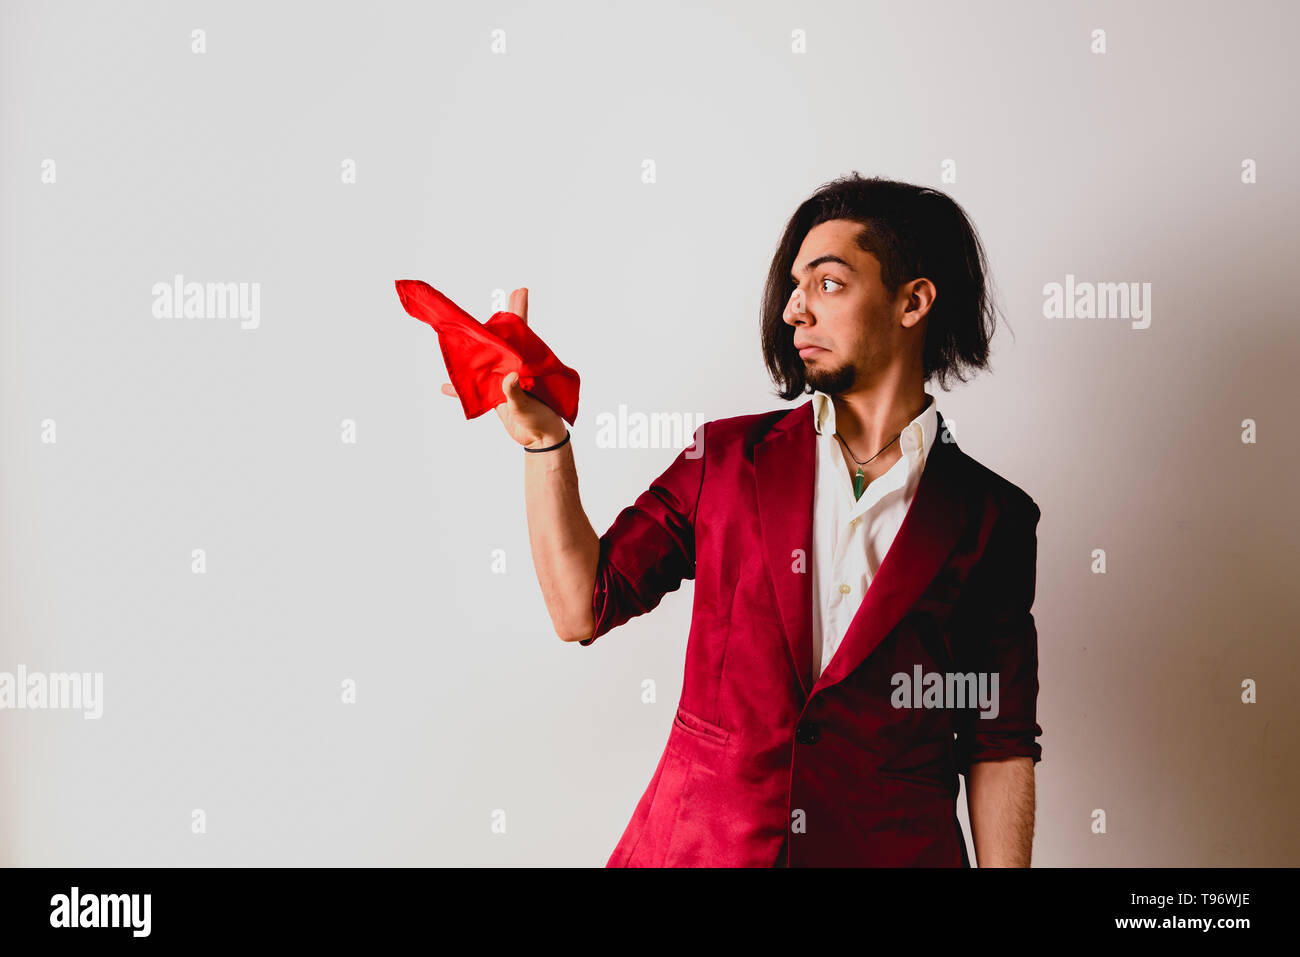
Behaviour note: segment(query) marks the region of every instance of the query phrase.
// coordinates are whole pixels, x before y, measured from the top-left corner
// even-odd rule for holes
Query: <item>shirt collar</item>
[[[933,395],[926,392],[927,405],[924,410],[905,427],[899,437],[900,446],[904,454],[913,457],[919,452],[922,462],[928,457],[936,437],[938,421],[936,404]],[[830,396],[820,391],[813,391],[812,398],[814,424],[819,435],[833,436],[836,429],[835,420],[835,408]]]

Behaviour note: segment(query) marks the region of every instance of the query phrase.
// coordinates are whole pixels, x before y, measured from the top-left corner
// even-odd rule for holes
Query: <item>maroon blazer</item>
[[[1037,506],[1025,492],[966,455],[947,434],[942,416],[912,504],[835,655],[822,675],[813,677],[811,572],[815,439],[811,401],[792,409],[714,420],[699,427],[694,442],[603,534],[593,602],[595,630],[584,646],[631,618],[651,610],[684,579],[696,580],[682,692],[663,755],[606,866],[970,866],[957,814],[958,775],[974,761],[1041,755],[1036,719],[1037,637],[1031,610],[1035,590]],[[894,674],[911,675],[932,672],[997,672],[999,708],[996,718],[981,718],[977,709],[893,707]]]

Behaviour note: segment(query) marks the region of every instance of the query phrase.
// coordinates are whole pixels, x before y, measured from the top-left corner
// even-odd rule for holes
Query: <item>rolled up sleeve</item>
[[[595,624],[592,636],[578,642],[585,647],[613,628],[656,607],[664,595],[679,588],[682,580],[695,578],[695,524],[705,470],[707,422],[696,429],[692,445],[682,450],[664,473],[654,480],[632,505],[622,510],[600,540],[600,550],[592,605]]]
[[[997,517],[984,552],[968,578],[969,598],[960,603],[966,606],[953,630],[954,646],[963,670],[998,676],[998,704],[996,717],[982,718],[977,708],[959,712],[954,745],[956,769],[967,774],[971,763],[1029,756],[1035,763],[1041,760],[1041,728],[1035,717],[1039,685],[1037,633],[1032,611],[1036,586],[1037,526],[1041,513],[1036,503],[1028,502]]]

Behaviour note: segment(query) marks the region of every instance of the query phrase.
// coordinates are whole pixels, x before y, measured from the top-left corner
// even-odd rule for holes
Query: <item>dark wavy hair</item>
[[[863,178],[856,172],[824,184],[800,205],[788,222],[772,261],[761,304],[761,333],[764,361],[780,397],[789,400],[813,391],[806,383],[803,363],[793,346],[793,329],[782,317],[791,293],[790,275],[801,244],[813,227],[830,220],[850,220],[863,225],[856,243],[880,261],[882,281],[892,295],[902,283],[924,276],[932,281],[938,292],[928,316],[923,351],[923,371],[926,382],[936,376],[946,392],[950,375],[965,383],[964,370],[988,369],[989,344],[995,328],[996,312],[986,280],[987,262],[980,239],[963,209],[951,197],[937,190],[877,177]]]

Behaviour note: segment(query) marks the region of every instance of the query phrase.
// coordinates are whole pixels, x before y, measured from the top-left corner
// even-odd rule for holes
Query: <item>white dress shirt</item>
[[[903,454],[888,471],[867,485],[860,499],[854,500],[852,480],[835,433],[835,408],[829,396],[816,390],[812,397],[816,439],[812,568],[813,612],[813,658],[817,677],[829,665],[900,527],[914,497],[924,465],[936,438],[938,419],[934,397],[926,392],[927,408],[904,428],[898,439]],[[853,454],[864,459],[878,450],[854,448]]]

